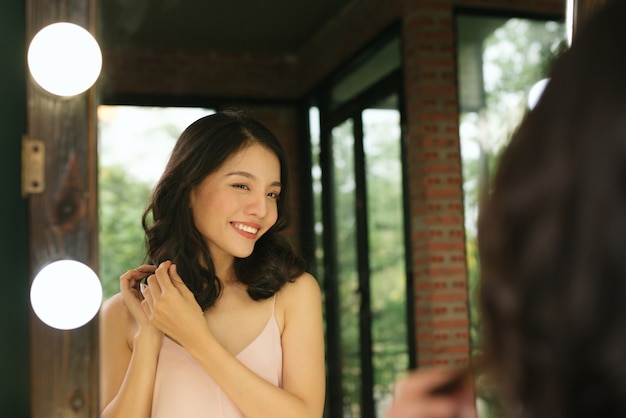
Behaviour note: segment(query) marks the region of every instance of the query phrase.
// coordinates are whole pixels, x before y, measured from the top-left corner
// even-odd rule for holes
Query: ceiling
[[[296,53],[304,44],[330,20],[355,0],[130,0],[100,0],[98,4],[98,35],[104,48],[118,45],[218,51],[290,54]]]

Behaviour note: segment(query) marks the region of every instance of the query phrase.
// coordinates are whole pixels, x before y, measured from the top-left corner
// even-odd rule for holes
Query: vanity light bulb
[[[85,29],[75,24],[64,22],[59,22],[45,27],[38,32],[30,43],[27,56],[28,66],[34,80],[44,89],[53,94],[60,96],[74,96],[82,93],[91,87],[96,81],[100,73],[102,65],[102,57],[100,48],[94,37]]]
[[[33,310],[40,320],[51,327],[63,330],[79,328],[91,320],[99,310],[102,303],[102,288],[100,280],[94,271],[83,263],[71,260],[61,260],[52,263],[43,268],[35,277],[31,286],[30,297]]]
[[[528,96],[527,102],[528,108],[532,110],[536,105],[539,101],[542,95],[544,90],[549,82],[549,78],[545,78],[540,80],[533,85],[529,91]]]

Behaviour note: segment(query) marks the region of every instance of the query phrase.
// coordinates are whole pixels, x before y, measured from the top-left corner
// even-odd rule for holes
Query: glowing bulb
[[[44,89],[51,93],[61,96],[73,96],[84,92],[94,84],[100,73],[102,65],[102,56],[98,43],[88,31],[77,25],[65,22],[60,22],[45,27],[38,32],[30,43],[27,60],[30,71],[35,81]]]
[[[528,96],[527,105],[528,103],[528,108],[532,110],[536,105],[542,96],[543,92],[549,81],[549,77],[544,79],[540,80],[533,85],[529,91]]]
[[[94,271],[83,263],[71,260],[60,260],[47,265],[37,274],[32,283],[30,293],[31,304],[35,313],[40,320],[51,327],[63,330],[74,329],[82,326],[91,320],[99,310],[102,302],[102,288],[100,280]]]

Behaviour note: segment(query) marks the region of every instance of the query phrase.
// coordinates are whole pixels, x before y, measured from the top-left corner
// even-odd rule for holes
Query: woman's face
[[[190,204],[195,225],[205,239],[215,264],[222,262],[229,263],[233,257],[244,258],[251,254],[258,239],[274,225],[278,218],[277,199],[281,191],[279,160],[273,152],[257,143],[253,143],[232,156],[217,170],[209,175],[191,191]]]

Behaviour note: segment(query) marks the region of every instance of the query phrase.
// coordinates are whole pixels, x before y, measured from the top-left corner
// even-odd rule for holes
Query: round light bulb
[[[64,330],[74,329],[83,326],[93,318],[100,308],[102,301],[102,288],[100,280],[93,270],[81,262],[70,260],[60,260],[47,265],[37,274],[32,283],[30,293],[31,304],[35,313],[41,321],[53,328]]]
[[[64,22],[49,25],[40,30],[32,40],[28,49],[28,66],[35,81],[44,89],[53,94],[61,96],[73,96],[84,92],[94,84],[100,73],[102,65],[102,57],[100,48],[94,37],[85,29],[75,24]]]
[[[540,80],[533,85],[529,90],[527,102],[528,108],[532,110],[536,105],[539,101],[542,95],[545,88],[551,79],[546,78]]]

